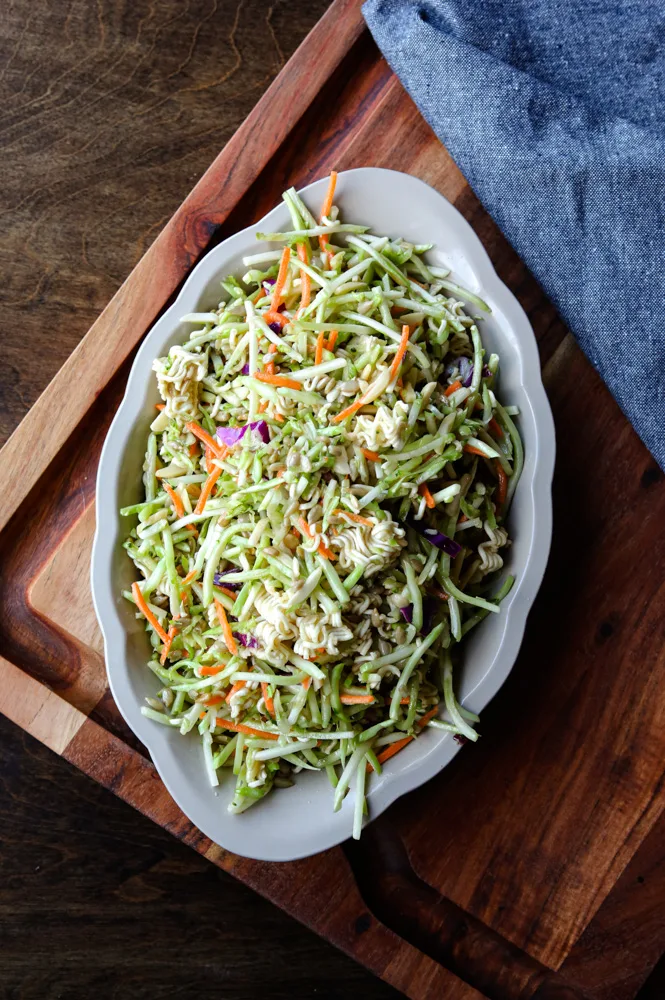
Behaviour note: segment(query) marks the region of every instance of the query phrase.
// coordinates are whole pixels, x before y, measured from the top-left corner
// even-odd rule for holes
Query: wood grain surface
[[[71,361],[2,454],[8,496],[1,518],[10,522],[0,537],[0,638],[6,659],[0,662],[0,707],[10,718],[218,865],[271,898],[409,995],[454,1000],[630,1000],[645,981],[644,994],[660,989],[662,966],[649,975],[665,945],[663,890],[665,657],[663,651],[665,544],[656,528],[665,518],[665,481],[532,278],[482,210],[460,174],[361,29],[357,0],[336,0],[336,5],[171,220]],[[439,188],[474,225],[502,276],[523,302],[536,333],[562,447],[555,480],[555,550],[514,673],[483,719],[483,743],[466,751],[433,782],[392,807],[358,843],[291,865],[265,865],[237,858],[211,844],[178,812],[104,690],[98,635],[91,621],[85,567],[92,524],[93,480],[99,449],[126,375],[125,359],[188,268],[211,244],[263,214],[287,183],[305,183],[333,166],[342,169],[369,163],[409,170]],[[139,17],[113,6],[94,10],[116,14],[100,37],[126,32],[148,47],[147,62],[161,74],[161,31],[182,37],[181,8],[149,7]],[[239,52],[240,23],[248,10],[255,33],[278,16],[248,5],[236,8],[229,37]],[[195,15],[194,51],[221,9],[211,7]],[[177,95],[199,93],[191,79],[205,62],[182,53],[187,80]],[[114,116],[118,88],[100,93],[100,63],[90,88]],[[80,5],[60,27],[66,40],[75,22],[83,33],[88,6]],[[144,121],[159,120],[147,68],[140,93],[150,92]],[[634,573],[633,553],[649,550],[649,573]],[[88,367],[94,382],[78,384]]]

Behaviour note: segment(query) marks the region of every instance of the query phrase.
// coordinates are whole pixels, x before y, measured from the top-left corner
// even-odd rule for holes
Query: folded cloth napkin
[[[481,201],[546,291],[657,461],[665,469],[665,36],[665,5],[650,0],[441,0],[367,0],[362,11],[378,45],[427,120],[457,162]]]

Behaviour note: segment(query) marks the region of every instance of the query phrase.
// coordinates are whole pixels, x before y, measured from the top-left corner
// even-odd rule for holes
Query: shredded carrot
[[[349,406],[332,418],[332,423],[338,423],[357,412],[364,404],[364,398],[362,397]]]
[[[268,349],[268,353],[276,353],[277,351],[277,346],[273,343],[271,342]]]
[[[264,289],[262,285],[261,285],[255,294],[251,298],[251,303],[255,304],[266,294]]]
[[[276,313],[281,302],[283,289],[288,275],[288,270],[291,254],[290,246],[285,246],[282,252],[278,274],[275,284],[273,287],[270,305],[270,313]]]
[[[407,695],[406,697],[403,697],[400,701],[400,705],[407,705],[410,703],[410,699]]]
[[[332,264],[334,256],[334,254],[330,251],[326,251],[325,255],[326,257],[327,268],[332,270]]]
[[[164,644],[168,643],[170,638],[150,609],[140,589],[138,582],[134,582],[131,588],[134,599],[137,606]]]
[[[368,704],[373,704],[376,700],[374,696],[369,694],[365,695],[347,694],[342,694],[340,697],[340,703],[347,705]]]
[[[331,330],[329,338],[326,347],[327,350],[331,352],[335,349],[334,348],[338,335],[338,330]]]
[[[235,682],[229,691],[225,700],[230,705],[232,697],[246,686],[246,682],[244,680],[240,680]]]
[[[428,712],[417,721],[417,725],[422,728],[436,715],[438,714],[439,705],[437,704]]]
[[[216,694],[208,697],[204,702],[205,705],[209,707],[223,703],[224,699],[224,694]]]
[[[303,517],[299,517],[298,520],[299,529],[303,535],[309,538],[313,537],[309,526]],[[335,560],[335,556],[333,552],[325,546],[321,541],[318,548],[318,552],[325,558],[331,560]]]
[[[407,349],[410,332],[410,327],[406,324],[402,326],[402,334],[399,346],[390,368],[390,372],[393,379],[397,376],[401,363]]]
[[[214,456],[212,451],[206,444],[205,449],[205,465],[206,471],[209,475],[213,470],[213,458]]]
[[[160,403],[156,404],[156,409],[159,411],[163,411],[165,408],[165,404],[163,403]]]
[[[324,218],[328,216],[332,208],[337,179],[337,172],[333,170],[330,174],[329,185],[322,205],[319,222],[324,225]],[[321,250],[325,251],[326,245],[326,236],[319,236],[319,243]]]
[[[443,394],[447,397],[451,395],[459,389],[463,387],[461,381],[457,380],[450,384],[447,388]]]
[[[164,644],[160,658],[160,663],[164,665],[170,650],[173,640],[177,634],[178,630],[176,626],[170,626],[167,636],[167,640]]]
[[[189,453],[190,457],[194,457],[198,453],[199,449],[199,445],[197,441],[190,444],[189,449]]]
[[[259,405],[258,408],[258,413],[264,413],[266,410],[268,406],[268,401],[266,400],[262,400]]]
[[[458,524],[465,523],[468,519],[466,515],[462,513],[458,519]]]
[[[172,502],[176,514],[178,518],[182,518],[185,513],[184,505],[180,497],[177,493],[168,483],[164,482],[163,485]]]
[[[234,731],[274,741],[278,740],[277,734],[262,730],[257,729],[253,727],[227,719],[222,718],[218,716],[216,719],[216,725],[221,728],[225,728]]]
[[[200,671],[201,676],[213,676],[220,672],[224,669],[225,664],[220,664],[212,666],[201,666]]]
[[[472,445],[468,444],[463,446],[463,451],[467,453],[477,455],[481,457],[487,457],[484,452]]]
[[[287,378],[283,376],[260,373],[256,373],[253,377],[258,380],[267,384],[301,390],[303,385],[295,380]]]
[[[374,522],[370,519],[357,514],[337,508],[332,512],[336,515],[343,515],[355,522],[372,527],[374,526]]]
[[[228,587],[220,586],[219,590],[227,596],[231,598],[235,599],[237,595]]]
[[[396,754],[415,738],[411,736],[408,736],[403,739],[390,744],[382,751],[377,756],[378,762],[382,764]],[[372,770],[371,764],[367,763],[367,770],[368,772]]]
[[[220,475],[222,470],[220,466],[214,466],[207,479],[204,483],[194,511],[195,514],[201,514],[216,482]]]
[[[276,323],[283,329],[287,325],[289,324],[290,320],[281,313],[270,311],[263,315],[264,321],[269,325]]]
[[[375,462],[379,462],[382,460],[380,455],[376,452],[365,448],[361,448],[363,455],[369,460]]]
[[[504,438],[504,432],[496,419],[497,418],[492,417],[488,425],[491,430],[492,430],[496,437],[500,438]]]
[[[224,457],[226,450],[225,446],[216,441],[196,422],[190,422],[185,425],[187,429],[193,434],[209,448],[215,456],[220,458]]]
[[[193,569],[187,573],[182,582],[183,585],[186,586],[190,584],[195,578],[197,574],[197,569]]]
[[[312,678],[309,676],[303,680],[302,685],[305,690],[309,690],[310,684],[311,686]]]
[[[272,376],[276,375],[275,374],[275,365],[273,361],[268,361],[264,367],[264,374]],[[267,407],[267,402],[265,401]]]
[[[213,598],[218,619],[221,626],[225,643],[229,651],[233,655],[237,655],[238,648],[232,633],[224,607],[218,598]]]
[[[270,697],[268,687],[269,689],[268,682],[262,682],[261,685],[262,694],[265,705],[268,712],[271,716],[275,717],[275,713],[274,704],[272,697]]]
[[[284,423],[285,419],[283,415],[276,411],[272,417],[280,423]]]
[[[433,508],[437,505],[430,491],[425,483],[423,483],[419,486],[418,491],[420,495],[424,497],[426,504],[427,508]]]
[[[497,495],[497,500],[500,506],[504,504],[506,499],[508,482],[507,476],[499,460],[496,460],[495,465],[498,480]]]
[[[325,331],[321,330],[318,335],[316,345],[315,357],[314,364],[317,365],[321,364],[323,359],[324,339],[324,332]]]
[[[412,736],[408,736],[403,739],[388,745],[382,752],[377,755],[377,759],[381,764],[396,754],[415,738]],[[420,719],[415,723],[422,729],[438,712],[439,706],[436,705]],[[367,763],[367,770],[369,773],[372,769],[371,764]],[[401,704],[407,704],[410,699],[402,699]]]

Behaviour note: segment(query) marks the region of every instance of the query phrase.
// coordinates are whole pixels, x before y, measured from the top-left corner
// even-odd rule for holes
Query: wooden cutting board
[[[662,475],[535,283],[482,209],[464,179],[385,63],[364,27],[357,0],[337,0],[165,228],[0,454],[4,501],[0,513],[0,710],[33,735],[239,879],[249,884],[410,996],[500,1000],[632,997],[665,947],[665,927],[657,904],[665,887],[663,761],[665,746],[665,584],[665,488]],[[108,692],[100,637],[87,583],[94,522],[94,480],[102,441],[121,396],[133,350],[206,250],[271,209],[286,186],[305,184],[330,170],[369,165],[408,171],[430,183],[458,207],[476,229],[500,274],[526,307],[538,338],[545,382],[558,426],[559,454],[555,483],[555,537],[550,564],[513,675],[483,717],[483,738],[427,785],[399,801],[355,843],[288,865],[244,860],[218,848],[190,824],[166,793],[145,751],[126,729]]]

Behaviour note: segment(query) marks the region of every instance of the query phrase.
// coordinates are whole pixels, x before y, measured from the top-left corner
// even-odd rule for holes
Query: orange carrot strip
[[[302,681],[302,685],[305,690],[309,690],[309,688],[311,684],[312,678],[308,676]]]
[[[419,490],[420,495],[424,497],[426,504],[427,508],[433,508],[437,505],[430,491],[425,483],[424,483],[419,486],[418,492]]]
[[[458,524],[460,524],[465,522],[469,519],[466,515],[462,513],[459,517],[458,520]]]
[[[452,383],[452,384],[448,386],[444,393],[445,396],[447,397],[453,394],[454,392],[463,387],[461,381],[457,380]]]
[[[377,755],[377,759],[381,764],[396,754],[415,738],[412,736],[408,736],[403,739],[389,745],[382,752]],[[421,729],[426,725],[428,721],[438,713],[439,705],[437,705],[416,722]],[[367,763],[367,768],[368,774],[372,769],[371,764]],[[407,704],[410,699],[402,699],[401,704]]]
[[[262,400],[259,404],[258,409],[258,413],[260,414],[265,412],[268,406],[268,401],[266,400]]]
[[[274,419],[281,423],[285,422],[285,419],[283,415],[278,412],[275,412],[273,416],[274,416]]]
[[[224,694],[216,694],[208,697],[204,702],[205,705],[209,707],[220,704],[224,701]]]
[[[171,647],[173,640],[177,634],[178,630],[176,626],[170,626],[167,636],[167,640],[164,644],[160,659],[160,663],[164,665]]]
[[[275,374],[275,365],[273,361],[268,361],[264,366],[264,374],[274,376]]]
[[[250,301],[255,304],[263,297],[264,297],[266,293],[262,285],[257,291],[251,298]]]
[[[159,411],[163,411],[165,408],[165,404],[163,403],[160,403],[156,404],[156,409]]]
[[[204,483],[194,511],[195,514],[201,514],[216,482],[220,475],[222,470],[220,466],[214,466],[212,471]]]
[[[499,505],[503,505],[506,499],[508,482],[507,476],[499,460],[496,460],[495,465],[498,480],[497,497]]]
[[[261,682],[261,686],[262,694],[265,705],[268,712],[271,716],[275,717],[274,703],[268,692],[268,682]]]
[[[324,225],[324,217],[328,216],[332,208],[337,179],[337,172],[333,170],[330,174],[329,185],[322,205],[319,222]],[[326,236],[319,236],[319,243],[321,250],[325,251],[326,241]]]
[[[407,349],[410,332],[410,327],[407,325],[403,325],[402,330],[402,334],[399,346],[390,368],[390,373],[393,378],[397,376],[401,363]]]
[[[422,728],[436,715],[438,714],[439,705],[437,704],[428,712],[417,721],[417,725]]]
[[[178,518],[182,518],[186,512],[182,501],[180,497],[177,493],[168,483],[164,482],[163,485],[172,502],[176,514]]]
[[[332,330],[326,346],[327,350],[333,352],[334,348],[338,335],[338,330]]]
[[[288,274],[288,270],[291,253],[290,247],[285,246],[282,252],[278,274],[272,293],[270,304],[270,313],[276,313],[282,299],[282,293]]]
[[[300,517],[298,520],[299,529],[303,535],[309,538],[313,537],[311,530],[304,518]],[[333,552],[325,546],[321,541],[318,548],[318,552],[325,558],[332,560],[336,558]]]
[[[200,672],[201,676],[213,676],[220,672],[224,669],[225,664],[219,664],[212,666],[204,666],[200,668]]]
[[[281,313],[270,311],[263,315],[264,321],[269,325],[276,322],[281,328],[289,324],[290,320]]]
[[[258,380],[267,384],[301,390],[302,388],[302,384],[293,379],[289,379],[283,376],[260,373],[256,373],[253,377]]]
[[[315,359],[314,361],[315,365],[321,364],[323,359],[324,339],[324,332],[325,331],[321,330],[318,335],[316,344]]]
[[[332,269],[332,265],[334,254],[330,251],[326,251],[325,255],[326,259],[327,267],[328,269]],[[325,247],[325,242],[324,245]]]
[[[477,455],[481,457],[487,457],[484,452],[472,445],[468,444],[463,446],[463,451],[467,453]]]
[[[340,702],[346,705],[369,704],[373,704],[376,700],[374,696],[369,694],[368,695],[342,694],[340,697]]]
[[[150,609],[140,589],[138,582],[134,582],[131,588],[134,599],[137,606],[164,644],[168,643],[170,638]]]
[[[349,406],[332,418],[332,423],[338,423],[357,412],[364,404],[363,396],[362,397]]]
[[[353,521],[362,524],[373,527],[374,522],[370,519],[357,514],[337,508],[332,512],[336,515],[344,515]]]
[[[186,428],[208,447],[216,457],[224,457],[225,450],[225,446],[216,441],[197,423],[192,421],[186,424]]]
[[[377,756],[378,762],[382,764],[396,754],[415,738],[411,736],[408,736],[403,739],[390,744],[382,751]],[[368,772],[372,770],[371,764],[367,763],[367,770]]]
[[[224,607],[218,598],[214,598],[215,607],[218,619],[222,628],[223,635],[225,643],[229,651],[233,655],[237,655],[238,648],[231,630]]]
[[[237,598],[237,594],[232,590],[228,587],[220,586],[219,590],[227,596],[235,600]]]
[[[375,462],[379,462],[382,460],[380,455],[376,452],[365,448],[361,448],[363,455],[369,460]]]
[[[492,417],[488,425],[497,438],[504,438],[504,432],[496,419],[497,418]]]
[[[243,680],[235,682],[229,691],[226,697],[226,701],[229,705],[232,698],[236,693],[244,688],[247,683]]]
[[[277,346],[273,343],[271,342],[269,346],[268,351],[270,353],[276,353],[277,351]]]
[[[216,719],[216,725],[221,728],[225,728],[234,731],[270,740],[278,740],[277,734],[258,729],[244,724],[235,722],[229,719],[225,719],[218,716]]]

